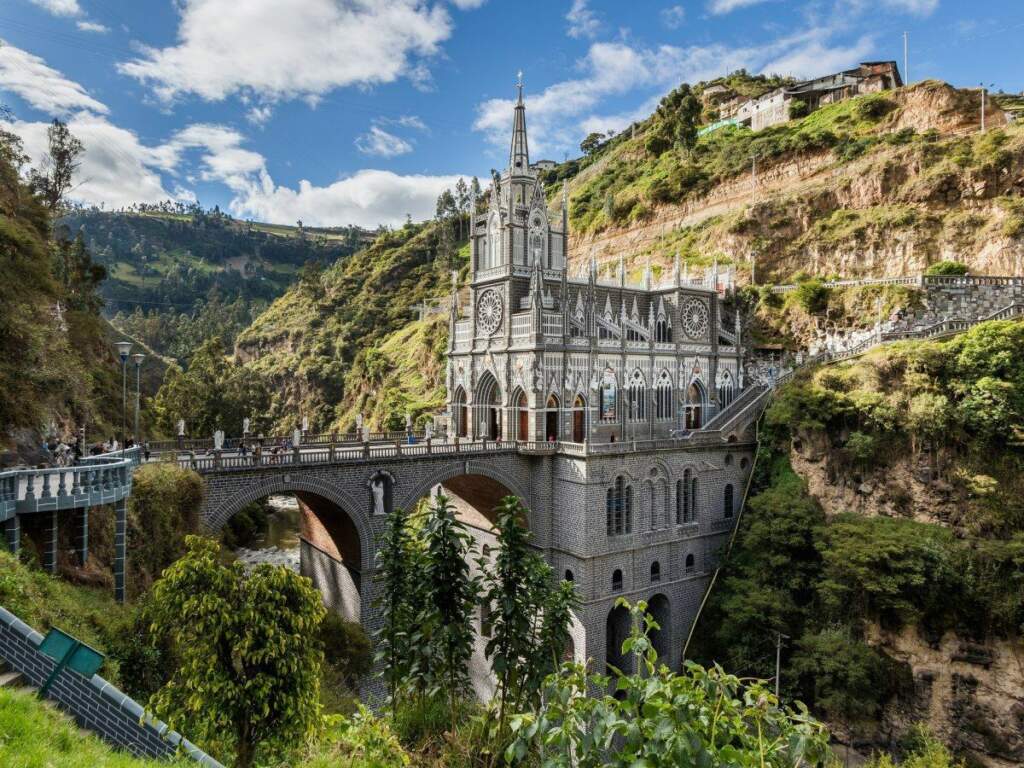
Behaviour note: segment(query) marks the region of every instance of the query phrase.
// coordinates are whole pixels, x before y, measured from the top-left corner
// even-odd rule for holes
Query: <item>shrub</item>
[[[829,298],[831,293],[830,289],[817,279],[811,279],[799,284],[793,293],[794,301],[809,314],[821,314],[827,309]]]
[[[969,269],[966,264],[950,260],[944,260],[931,264],[925,271],[925,275],[932,276],[962,276],[968,274]]]
[[[338,669],[350,687],[355,685],[360,677],[368,672],[372,664],[371,642],[359,623],[347,621],[335,612],[327,612],[320,626],[320,637],[323,645],[325,661]]]
[[[845,450],[854,462],[863,466],[869,466],[875,462],[878,447],[878,439],[871,435],[860,431],[856,431],[851,433],[845,444]]]

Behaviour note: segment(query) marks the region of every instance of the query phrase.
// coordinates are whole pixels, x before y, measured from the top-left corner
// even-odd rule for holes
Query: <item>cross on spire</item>
[[[517,80],[516,85],[518,92],[518,103],[521,104],[523,103],[523,73],[520,69],[517,73]]]

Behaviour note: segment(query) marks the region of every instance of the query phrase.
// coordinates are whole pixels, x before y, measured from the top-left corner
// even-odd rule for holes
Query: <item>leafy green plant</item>
[[[167,684],[149,701],[156,713],[200,743],[221,755],[233,755],[237,766],[247,768],[260,759],[282,755],[313,735],[320,724],[319,681],[322,658],[318,631],[325,612],[320,596],[308,580],[286,568],[262,565],[247,573],[240,563],[223,564],[218,543],[192,535],[186,540],[187,554],[168,569],[154,587],[148,613],[154,634],[170,638],[179,664]]]
[[[968,266],[959,262],[948,260],[932,263],[925,269],[925,275],[932,276],[960,276],[968,274]]]
[[[676,674],[659,662],[649,634],[658,628],[642,601],[632,606],[620,598],[618,604],[628,607],[633,621],[630,635],[623,644],[623,653],[632,657],[637,672],[629,675],[613,669],[610,676],[588,675],[581,665],[567,664],[545,681],[545,691],[539,711],[519,714],[512,721],[513,740],[504,753],[508,764],[523,762],[534,750],[542,755],[545,767],[581,768],[646,766],[655,768],[684,765],[786,767],[823,764],[829,755],[827,730],[798,703],[795,710],[781,706],[775,696],[759,681],[745,683],[716,666],[710,670],[688,661],[682,674]]]

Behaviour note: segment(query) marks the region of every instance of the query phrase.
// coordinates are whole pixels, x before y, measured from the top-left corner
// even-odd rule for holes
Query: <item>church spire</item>
[[[526,173],[529,167],[528,145],[527,140],[525,114],[525,106],[523,100],[523,90],[522,73],[520,70],[516,85],[518,93],[517,101],[514,111],[513,135],[510,149],[509,164],[509,171],[511,175],[522,175]]]

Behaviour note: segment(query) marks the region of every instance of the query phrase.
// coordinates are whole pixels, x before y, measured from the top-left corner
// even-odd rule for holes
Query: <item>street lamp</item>
[[[981,133],[985,133],[986,129],[985,113],[987,89],[994,87],[994,83],[987,86],[983,83],[980,84],[981,96],[981,110],[980,121]]]
[[[145,358],[145,354],[137,353],[131,356],[136,368],[136,386],[133,435],[137,445],[141,443],[139,427],[140,397],[141,364]]]
[[[125,440],[126,424],[126,377],[127,363],[132,346],[131,342],[124,341],[116,343],[117,350],[122,364],[122,415],[121,446],[123,450]]]

